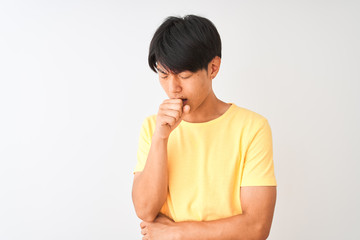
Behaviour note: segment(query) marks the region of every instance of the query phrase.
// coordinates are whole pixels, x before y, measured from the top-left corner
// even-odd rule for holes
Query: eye
[[[169,76],[167,75],[160,75],[161,80],[162,79],[165,79]]]
[[[189,75],[185,76],[178,76],[183,79],[187,79],[191,77],[193,75]]]

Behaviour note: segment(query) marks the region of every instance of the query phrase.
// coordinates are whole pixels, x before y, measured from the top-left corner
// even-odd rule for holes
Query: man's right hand
[[[182,99],[167,99],[163,101],[164,102],[160,105],[159,110],[157,116],[155,129],[154,136],[164,139],[168,139],[168,138],[170,134],[180,123],[183,118],[184,114],[188,114],[190,110],[190,106],[188,105],[183,106],[183,104]]]

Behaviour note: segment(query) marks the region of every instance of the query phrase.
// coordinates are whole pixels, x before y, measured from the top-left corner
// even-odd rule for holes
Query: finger
[[[183,108],[183,113],[187,114],[188,113],[190,112],[190,105],[185,105]]]
[[[171,110],[169,109],[167,110],[166,110],[160,113],[161,114],[166,115],[166,116],[175,118],[177,120],[181,117],[182,113],[182,111]]]
[[[170,117],[170,116],[163,115],[161,119],[161,125],[165,125],[167,124],[171,127],[175,124],[176,120],[174,117]]]
[[[147,229],[146,227],[142,229],[141,232],[142,235],[146,235],[148,231],[148,227]]]
[[[169,116],[173,116],[177,115],[181,116],[183,111],[183,107],[182,106],[178,106],[180,107],[176,109],[169,108],[166,106],[160,106],[158,113],[166,113],[173,114]]]
[[[166,109],[179,110],[181,111],[183,105],[181,101],[180,103],[164,103],[160,105],[161,110],[162,109]]]
[[[173,98],[169,99],[166,99],[162,102],[165,103],[181,103],[182,105],[182,99],[180,98]]]

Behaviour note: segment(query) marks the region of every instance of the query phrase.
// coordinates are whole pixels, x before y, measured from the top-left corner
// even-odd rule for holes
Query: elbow
[[[144,210],[136,210],[136,214],[138,218],[144,221],[149,222],[153,222],[155,219],[157,215],[150,211]]]
[[[135,210],[137,217],[144,221],[149,222],[153,222],[156,218],[158,214],[166,199],[166,195],[163,196],[163,198],[158,197],[154,198],[149,198],[148,195],[150,194],[139,194],[135,191],[133,190],[132,194],[132,198]]]
[[[147,203],[139,203],[135,204],[134,202],[134,206],[137,217],[144,221],[149,222],[153,222],[157,216],[159,211],[158,211],[149,204]]]
[[[133,195],[133,202],[135,210],[137,217],[144,221],[149,222],[153,222],[156,218],[157,217],[162,206],[165,201],[161,201],[158,199],[156,199],[152,201],[144,201],[144,199],[142,199]]]
[[[261,224],[257,224],[259,225],[255,226],[254,233],[254,235],[253,239],[256,240],[266,240],[268,238],[270,231],[270,227],[266,226],[268,225]]]

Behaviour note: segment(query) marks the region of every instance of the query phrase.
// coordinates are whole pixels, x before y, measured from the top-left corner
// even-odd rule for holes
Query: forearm
[[[250,218],[245,214],[243,214],[234,216],[217,220],[210,221],[196,222],[192,221],[175,223],[178,227],[181,236],[180,240],[243,240],[259,240],[266,239],[267,235],[264,230],[263,226],[258,223]]]
[[[144,168],[139,177],[134,181],[133,188],[133,200],[135,209],[137,214],[142,220],[149,221],[153,221],[157,215],[165,201],[167,196],[168,182],[167,159],[167,144],[168,140],[164,139],[158,138],[154,135],[151,145],[146,163]]]

